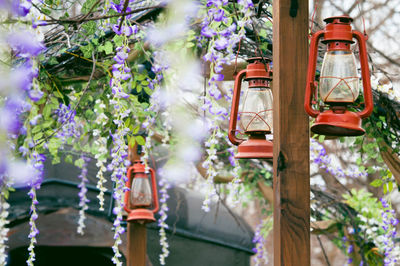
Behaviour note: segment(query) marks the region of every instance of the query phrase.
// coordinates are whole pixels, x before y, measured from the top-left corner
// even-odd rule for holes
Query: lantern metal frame
[[[238,112],[242,80],[249,81],[249,88],[254,87],[261,87],[270,88],[270,83],[272,80],[272,72],[269,67],[269,65],[265,66],[261,57],[247,59],[249,63],[245,69],[241,71],[236,75],[231,108],[229,128],[228,137],[231,143],[238,146],[238,152],[235,158],[240,159],[248,159],[252,158],[269,159],[273,158],[273,145],[271,141],[266,140],[265,135],[271,133],[271,131],[257,131],[249,133],[249,138],[248,140],[236,138]]]
[[[149,209],[141,207],[139,208],[132,208],[130,200],[131,192],[130,191],[133,179],[136,174],[146,174],[146,169],[144,164],[140,161],[135,161],[133,165],[127,169],[127,174],[128,180],[125,186],[129,188],[129,190],[125,192],[124,207],[125,211],[128,213],[127,222],[140,222],[145,223],[154,222],[155,220],[154,214],[159,210],[157,187],[155,171],[151,167],[149,170],[151,177],[152,201],[153,209]]]
[[[318,134],[333,136],[357,136],[362,135],[366,132],[361,126],[361,119],[369,117],[373,110],[373,101],[370,80],[370,76],[366,46],[366,41],[369,37],[360,32],[352,29],[350,24],[353,19],[346,15],[342,16],[336,16],[327,18],[324,20],[327,24],[325,29],[318,31],[312,35],[310,43],[308,71],[307,76],[307,81],[304,106],[306,111],[310,116],[315,118],[315,123],[311,126],[311,131]],[[350,51],[350,44],[354,43],[353,38],[357,40],[359,51],[359,57],[361,69],[364,99],[364,110],[357,112],[352,112],[346,109],[349,103],[338,103],[329,102],[330,109],[325,111],[312,109],[313,96],[318,95],[315,79],[316,66],[318,53],[318,44],[320,40],[328,46],[328,51],[339,50]]]

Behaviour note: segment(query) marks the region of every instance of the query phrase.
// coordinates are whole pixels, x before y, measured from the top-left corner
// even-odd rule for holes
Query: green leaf
[[[106,41],[106,43],[104,45],[104,52],[108,55],[112,53],[113,53],[113,45],[110,41]]]
[[[137,125],[132,131],[132,134],[137,134],[139,132],[140,126],[141,125]]]
[[[63,96],[58,90],[54,90],[56,91],[53,91],[54,96],[56,96],[58,98],[63,98]]]
[[[75,160],[74,165],[80,168],[82,168],[84,164],[84,160],[82,158],[78,158],[80,159]]]
[[[130,147],[134,147],[134,146],[136,142],[134,137],[128,137],[128,144]]]
[[[186,48],[191,48],[195,46],[196,45],[192,42],[188,42],[186,45]]]
[[[73,159],[72,155],[67,155],[65,158],[65,162],[72,164],[73,163]]]
[[[35,126],[32,130],[31,132],[34,134],[38,132],[42,129],[41,125],[37,125],[39,126]]]
[[[84,23],[82,26],[83,30],[84,28],[86,32],[88,35],[93,35],[95,33],[97,28],[96,23],[95,21],[91,21]]]
[[[41,9],[41,10],[44,14],[49,15],[51,15],[51,10],[44,8]]]
[[[84,46],[80,46],[80,50],[82,51],[84,57],[87,58],[91,58],[92,56],[93,49],[93,45],[90,43],[88,43],[88,44]]]
[[[117,35],[115,35],[113,39],[115,45],[118,46],[122,46],[123,42],[123,36]]]
[[[89,118],[93,116],[94,114],[94,112],[92,110],[88,109],[87,109],[85,113],[85,116]]]
[[[87,0],[82,6],[81,12],[84,14],[87,14],[95,3],[96,3],[96,0]]]
[[[388,183],[388,192],[390,193],[393,189],[393,183],[394,182],[390,181]]]
[[[34,135],[33,140],[36,141],[43,137],[43,132],[38,132],[38,133]]]
[[[52,160],[52,164],[54,164],[52,165],[60,163],[60,158],[58,156],[54,156]]]
[[[381,179],[376,179],[369,184],[374,187],[378,187],[382,186],[383,182]]]
[[[47,62],[47,64],[51,65],[55,65],[59,63],[55,57],[50,57],[50,58]]]
[[[138,144],[143,146],[144,144],[145,146],[145,139],[141,136],[135,136],[135,139]]]
[[[142,81],[146,79],[147,77],[147,75],[142,74],[138,74],[140,75],[137,75],[135,79],[139,81]]]
[[[43,110],[43,114],[42,112],[44,119],[45,117],[45,119],[50,117],[51,113],[51,108],[52,108],[51,104],[47,104],[47,106],[46,104]]]
[[[153,90],[152,90],[148,87],[144,87],[144,92],[145,90],[146,94],[151,95],[153,94]]]
[[[47,121],[43,123],[42,124],[42,128],[46,128],[50,127],[53,123],[53,120],[48,120],[50,121]]]
[[[322,143],[325,139],[325,135],[319,135],[318,140],[318,141]]]

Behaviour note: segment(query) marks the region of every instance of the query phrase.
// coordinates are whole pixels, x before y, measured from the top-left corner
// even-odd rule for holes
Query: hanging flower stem
[[[82,155],[81,158],[83,161],[81,172],[80,176],[79,177],[81,180],[80,185],[79,183],[78,188],[80,188],[79,196],[80,200],[79,206],[80,208],[79,212],[79,216],[77,232],[82,235],[84,234],[85,223],[84,223],[86,218],[85,213],[85,212],[88,208],[88,204],[86,204],[90,201],[87,197],[87,190],[86,183],[88,183],[87,174],[88,170],[87,169],[87,165],[90,160],[91,159]]]

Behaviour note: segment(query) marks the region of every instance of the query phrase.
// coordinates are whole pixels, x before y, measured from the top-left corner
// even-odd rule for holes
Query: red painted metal
[[[152,187],[153,205],[153,209],[139,208],[130,208],[130,190],[126,191],[125,194],[124,205],[124,209],[128,212],[128,216],[127,221],[132,222],[146,223],[155,221],[154,215],[159,209],[157,186],[155,172],[151,167],[149,169],[151,176]],[[130,189],[132,184],[133,178],[148,178],[146,171],[145,165],[140,161],[135,161],[133,165],[127,169],[127,174],[128,180],[125,185]]]
[[[248,140],[236,138],[236,131],[240,96],[242,80],[248,81],[250,87],[262,87],[269,88],[272,77],[272,71],[270,70],[268,64],[266,67],[262,62],[262,58],[251,58],[247,60],[249,63],[247,67],[236,75],[230,117],[228,137],[232,144],[238,145],[238,154],[234,157],[239,159],[260,158],[266,159],[268,158],[272,158],[272,147],[273,145],[271,141],[266,140],[265,135],[271,132],[244,132],[250,136]]]
[[[254,135],[250,135],[248,140],[243,141],[238,147],[238,152],[236,156],[235,154],[235,158],[242,159],[256,159],[258,158],[269,159],[273,158],[273,144],[271,141],[267,141],[264,134],[252,134]]]
[[[338,16],[328,18],[324,20],[327,24],[324,30],[320,30],[312,35],[310,43],[309,58],[304,107],[306,112],[312,117],[316,117],[315,124],[310,128],[314,133],[333,136],[353,136],[362,135],[366,132],[361,127],[361,119],[369,116],[373,110],[373,103],[372,92],[370,82],[370,77],[366,47],[367,36],[358,31],[352,30],[351,25],[352,18],[345,16]],[[327,44],[327,50],[345,50],[350,51],[350,44],[354,43],[353,39],[356,39],[358,44],[364,95],[364,109],[359,112],[350,112],[344,108],[341,112],[335,105],[335,103],[326,103],[331,105],[329,110],[322,112],[313,109],[312,105],[317,99],[312,97],[317,95],[315,83],[315,76],[318,52],[318,45],[319,41]]]

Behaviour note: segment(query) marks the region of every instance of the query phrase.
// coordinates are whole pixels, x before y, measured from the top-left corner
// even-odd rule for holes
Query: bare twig
[[[63,24],[68,23],[75,24],[87,21],[92,21],[116,17],[125,16],[136,13],[152,9],[155,9],[164,7],[164,5],[155,5],[157,6],[153,6],[141,8],[125,13],[122,14],[108,15],[94,17],[82,19],[82,18],[62,19],[60,19],[42,20],[45,22],[47,22],[47,24],[41,26],[46,26],[50,24]]]
[[[320,237],[318,234],[317,237],[319,244],[321,248],[326,262],[328,266],[329,266],[331,265],[327,256],[326,252],[322,243],[320,239]]]
[[[69,117],[55,130],[48,136],[42,138],[41,141],[38,142],[34,145],[37,146],[44,142],[45,141],[47,141],[60,131],[66,122],[67,121],[69,121],[73,113],[75,112],[79,105],[82,99],[86,92],[89,87],[94,75],[96,68],[96,59],[93,51],[92,56],[93,62],[92,71],[89,79],[87,84],[85,88],[83,89],[82,94],[74,108],[70,113]]]

